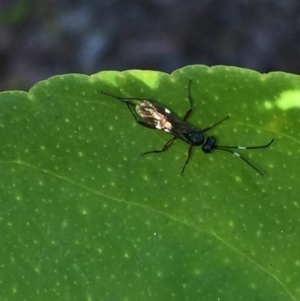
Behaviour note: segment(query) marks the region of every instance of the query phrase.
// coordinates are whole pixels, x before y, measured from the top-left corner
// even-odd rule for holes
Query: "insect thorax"
[[[192,145],[198,146],[202,145],[205,141],[205,138],[201,130],[199,130],[195,129],[185,134],[185,138],[186,137],[188,143]]]

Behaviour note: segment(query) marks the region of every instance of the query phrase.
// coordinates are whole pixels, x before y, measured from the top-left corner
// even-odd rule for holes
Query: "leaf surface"
[[[277,72],[264,75],[250,70],[223,66],[209,67],[197,65],[178,69],[170,75],[161,72],[133,70],[124,72],[106,71],[90,76],[76,74],[56,76],[35,85],[28,93],[19,91],[0,93],[0,164],[1,249],[0,254],[2,300],[252,300],[300,300],[299,179],[299,133],[300,83],[299,76]],[[148,129],[137,124],[125,104],[100,93],[104,91],[124,97],[138,97],[155,99],[182,118],[189,107],[187,91],[189,78],[193,80],[191,92],[196,106],[188,122],[202,129],[230,115],[230,119],[206,133],[217,137],[219,145],[262,145],[275,138],[275,142],[270,148],[239,151],[265,173],[263,178],[236,156],[217,150],[208,155],[196,147],[183,176],[179,174],[186,159],[188,144],[178,140],[165,152],[141,157],[139,153],[160,148],[173,136],[162,131]]]

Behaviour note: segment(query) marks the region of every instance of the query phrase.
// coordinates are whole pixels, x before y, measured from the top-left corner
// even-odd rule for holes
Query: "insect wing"
[[[173,125],[169,122],[168,118],[168,114],[165,112],[171,112],[167,109],[166,109],[155,101],[146,100],[135,107],[136,111],[139,116],[148,124],[154,125],[154,128],[166,131],[166,132],[170,132]]]
[[[183,120],[178,117],[168,109],[162,106],[158,103],[154,101],[146,101],[141,104],[142,105],[135,107],[139,115],[147,120],[148,124],[149,123],[155,124],[155,128],[163,130],[171,134],[176,137],[188,142],[187,138],[187,134],[194,130],[195,128]]]

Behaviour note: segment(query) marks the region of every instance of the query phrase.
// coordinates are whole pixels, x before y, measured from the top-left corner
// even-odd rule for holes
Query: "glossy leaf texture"
[[[130,70],[122,72],[106,71],[90,76],[75,74],[56,76],[36,84],[29,92],[13,91],[0,93],[0,165],[0,221],[1,233],[0,266],[1,300],[161,300],[250,300],[300,300],[300,216],[299,203],[300,81],[299,76],[277,72],[262,74],[241,68],[220,66],[211,67],[196,65],[176,70],[171,75],[155,71]],[[189,108],[187,89],[190,78],[195,108],[188,122],[202,129],[229,115],[230,119],[206,133],[217,137],[219,145],[260,145],[276,139],[271,148],[239,151],[265,173],[263,177],[237,157],[219,150],[207,155],[196,147],[183,176],[179,174],[186,159],[188,144],[178,140],[164,153],[139,156],[142,152],[161,148],[172,136],[162,131],[149,129],[138,125],[125,104],[100,92],[105,91],[124,97],[152,98],[182,117]]]

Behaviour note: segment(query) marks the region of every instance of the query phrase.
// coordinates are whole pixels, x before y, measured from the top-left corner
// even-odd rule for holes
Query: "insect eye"
[[[203,152],[206,153],[210,153],[215,147],[216,141],[215,137],[211,136],[208,136],[206,140],[202,147]]]

